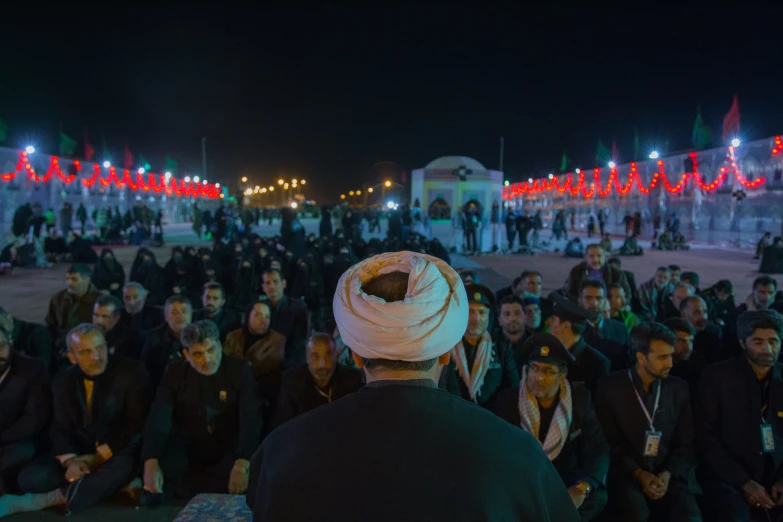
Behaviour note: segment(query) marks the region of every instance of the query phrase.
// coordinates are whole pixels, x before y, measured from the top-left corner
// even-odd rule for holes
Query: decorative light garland
[[[689,157],[692,163],[692,171],[683,173],[677,183],[673,186],[665,171],[665,166],[662,160],[657,160],[657,167],[648,186],[644,187],[635,162],[630,162],[630,170],[625,184],[621,184],[616,168],[611,168],[607,183],[603,187],[600,178],[600,168],[593,169],[593,181],[587,186],[584,173],[577,170],[578,180],[575,184],[572,173],[565,174],[565,182],[561,183],[558,176],[553,176],[551,180],[541,179],[511,184],[503,189],[502,199],[511,199],[525,195],[539,194],[555,190],[562,195],[567,191],[574,197],[581,193],[584,198],[607,197],[614,190],[623,195],[627,194],[635,183],[642,194],[648,194],[661,182],[668,193],[676,194],[685,190],[689,179],[693,179],[699,188],[707,192],[715,192],[726,180],[730,168],[738,183],[745,188],[759,188],[766,180],[760,177],[750,181],[741,174],[738,167],[733,146],[728,146],[727,158],[730,167],[722,166],[715,180],[710,183],[705,183],[698,169],[699,165],[696,153],[690,153]],[[773,154],[780,154],[783,150],[780,136],[776,136]]]
[[[130,190],[159,193],[163,192],[167,195],[172,195],[188,197],[203,197],[213,199],[220,198],[220,189],[214,184],[206,184],[179,180],[173,177],[167,180],[165,175],[161,174],[147,173],[146,182],[143,174],[137,173],[135,177],[131,175],[130,170],[125,169],[121,179],[115,167],[110,167],[108,176],[101,176],[101,166],[96,163],[93,167],[93,173],[90,178],[81,178],[83,187],[91,188],[97,181],[102,187],[107,187],[113,184],[118,188],[123,188],[127,186]],[[0,180],[8,183],[24,170],[28,178],[37,183],[47,183],[54,174],[66,184],[70,184],[77,178],[76,174],[67,175],[61,170],[58,156],[53,156],[46,174],[42,176],[38,175],[31,165],[26,151],[21,151],[19,160],[14,171],[6,173],[0,173]],[[79,161],[75,160],[73,164],[77,172],[81,172],[82,167]]]

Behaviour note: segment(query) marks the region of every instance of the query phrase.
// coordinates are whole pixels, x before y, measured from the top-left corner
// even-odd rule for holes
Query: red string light
[[[780,154],[783,149],[783,143],[781,140],[781,136],[779,135],[774,137],[774,144],[771,153],[776,156]]]

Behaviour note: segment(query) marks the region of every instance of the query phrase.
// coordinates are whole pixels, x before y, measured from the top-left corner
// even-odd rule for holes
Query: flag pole
[[[503,172],[504,162],[504,138],[502,135],[500,138],[500,148],[499,165],[499,169],[502,173]]]
[[[207,172],[206,151],[206,137],[202,137],[202,179],[207,179]]]

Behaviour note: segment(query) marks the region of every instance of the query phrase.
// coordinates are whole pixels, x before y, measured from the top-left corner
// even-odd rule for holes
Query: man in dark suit
[[[725,352],[730,356],[738,356],[744,354],[737,332],[737,320],[743,313],[749,310],[760,310],[770,308],[775,301],[775,297],[777,290],[777,282],[774,278],[765,275],[756,278],[753,282],[752,289],[752,293],[746,298],[744,302],[735,308],[727,317],[724,333]]]
[[[550,332],[564,344],[574,358],[568,367],[568,379],[573,384],[583,384],[594,395],[599,379],[609,373],[611,364],[609,359],[603,354],[588,344],[583,337],[588,320],[596,320],[596,315],[563,297],[555,297],[553,311],[547,323]]]
[[[576,301],[579,297],[581,285],[585,280],[602,280],[606,286],[616,283],[621,284],[625,290],[627,295],[631,295],[631,291],[624,273],[621,269],[606,263],[605,253],[600,245],[596,243],[588,245],[585,251],[585,261],[575,266],[571,271],[568,278],[565,289],[567,297]]]
[[[362,367],[368,383],[363,389],[285,423],[269,435],[253,457],[247,501],[257,521],[288,519],[333,522],[349,520],[403,520],[410,522],[430,520],[469,521],[535,520],[539,522],[572,522],[580,519],[559,476],[535,439],[483,408],[436,388],[440,372],[449,361],[451,348],[460,340],[467,327],[468,307],[464,286],[452,268],[433,257],[409,252],[395,252],[373,257],[349,269],[340,280],[334,301],[335,319],[357,365]],[[398,270],[372,278],[360,274],[377,273],[381,262],[396,266]],[[330,470],[329,480],[324,480],[323,470]],[[307,502],[291,502],[300,497]],[[346,491],[352,500],[345,502]]]
[[[67,269],[67,288],[57,292],[51,298],[45,322],[54,343],[54,347],[57,353],[64,352],[65,346],[65,334],[72,328],[81,323],[90,322],[94,303],[100,295],[97,289],[91,282],[91,269],[85,264],[77,263]]]
[[[470,284],[465,286],[468,297],[469,309],[469,316],[467,328],[462,338],[452,350],[452,357],[444,377],[445,387],[449,392],[480,405],[491,409],[493,401],[499,391],[514,385],[520,381],[515,358],[510,343],[494,343],[488,328],[491,323],[491,316],[494,305],[494,296],[490,289],[482,285]]]
[[[676,340],[673,357],[673,367],[669,375],[680,378],[688,382],[692,400],[696,395],[696,387],[701,377],[701,374],[708,364],[703,355],[694,351],[693,346],[696,331],[692,324],[681,318],[671,318],[666,320],[663,324],[675,334]]]
[[[260,439],[259,402],[257,388],[249,365],[242,360],[223,354],[217,327],[209,321],[203,320],[185,327],[181,336],[184,358],[169,364],[158,390],[147,421],[142,452],[145,496],[142,504],[153,505],[172,496],[187,498],[202,492],[244,494],[247,486],[250,459]]]
[[[288,371],[283,376],[273,423],[273,428],[315,408],[331,402],[356,391],[362,386],[362,378],[360,370],[340,365],[337,361],[337,351],[334,339],[330,334],[316,333],[307,342],[307,363],[298,368]]]
[[[305,351],[307,339],[309,334],[307,310],[306,306],[300,299],[290,298],[284,294],[286,286],[286,281],[278,269],[269,269],[264,272],[262,278],[263,291],[269,301],[271,310],[271,328],[286,338],[286,346],[284,360],[284,368],[289,369],[297,367],[305,363]]]
[[[494,410],[500,417],[536,437],[568,488],[569,493],[584,522],[591,520],[603,510],[608,498],[605,486],[605,480],[609,465],[609,449],[592,405],[590,392],[581,385],[570,386],[566,378],[568,364],[573,362],[573,357],[559,340],[550,334],[540,333],[532,336],[524,343],[528,353],[528,361],[523,371],[519,385],[500,392]]]
[[[587,343],[605,355],[611,361],[611,369],[615,371],[628,368],[630,364],[629,345],[629,331],[623,322],[613,319],[604,317],[604,312],[608,306],[606,291],[606,287],[602,281],[593,281],[587,280],[581,284],[578,304],[582,307],[596,315],[596,319],[587,323],[584,334],[584,338]]]
[[[672,357],[677,337],[661,323],[647,323],[632,330],[631,342],[636,361],[634,368],[614,373],[604,379],[599,386],[595,408],[612,452],[612,459],[608,478],[609,504],[623,522],[649,521],[652,513],[662,520],[677,522],[689,522],[701,520],[699,509],[687,483],[691,468],[695,465],[696,453],[695,436],[688,387],[685,381],[669,375],[673,364]]]
[[[710,506],[715,509],[712,520],[731,522],[753,520],[779,519],[783,511],[783,467],[783,366],[778,360],[783,329],[783,316],[771,310],[745,311],[737,320],[737,329],[744,355],[710,366],[703,372],[695,403],[696,420],[703,465],[699,467],[699,480]]]
[[[13,348],[13,341],[9,332],[0,327],[0,495],[16,490],[16,477],[21,468],[34,458],[41,435],[49,420],[51,409],[51,396],[47,371],[43,361],[19,354]]]
[[[181,331],[192,322],[192,305],[187,297],[179,295],[173,295],[166,300],[164,312],[166,322],[162,325],[147,333],[141,359],[147,368],[153,385],[156,390],[162,378],[166,365],[172,361],[182,359]]]
[[[225,308],[226,299],[223,285],[216,282],[205,283],[203,291],[202,298],[203,309],[194,313],[193,318],[194,321],[203,320],[210,320],[218,327],[220,334],[220,339],[221,343],[225,343],[226,338],[230,332],[242,327],[242,320],[240,315],[236,312]]]
[[[31,494],[22,496],[6,495],[0,498],[0,514],[37,510],[60,505],[66,506],[69,512],[82,511],[103,501],[129,483],[138,470],[138,449],[152,391],[146,373],[139,362],[124,358],[111,358],[101,329],[93,324],[84,323],[71,330],[66,336],[69,358],[73,366],[55,378],[52,387],[54,401],[51,431],[52,455],[34,462],[21,471],[18,481],[21,490]]]
[[[662,324],[667,319],[674,317],[681,317],[680,305],[685,298],[695,295],[695,289],[690,285],[683,283],[678,283],[673,288],[672,292],[664,302],[658,314],[654,320]]]
[[[100,327],[104,334],[110,356],[120,356],[140,360],[143,343],[143,339],[139,331],[126,328],[119,323],[122,306],[120,300],[112,295],[102,295],[96,300],[93,311],[92,323]]]
[[[48,330],[44,325],[21,320],[12,316],[8,311],[0,307],[0,328],[4,329],[10,334],[12,343],[16,353],[30,357],[34,357],[44,362],[47,370],[49,370],[53,362],[53,358],[51,338]]]
[[[694,338],[693,348],[694,352],[700,356],[710,364],[727,359],[724,353],[722,335],[722,331],[720,327],[709,321],[706,302],[699,296],[694,295],[684,298],[680,304],[681,317],[694,327],[696,334]]]
[[[526,318],[524,301],[515,295],[508,295],[499,302],[498,309],[498,322],[501,330],[493,335],[493,339],[503,352],[509,348],[513,353],[517,370],[519,372],[526,361],[526,354],[524,348],[524,342],[533,333],[528,333],[526,326]]]
[[[127,282],[123,288],[123,307],[120,322],[122,326],[139,332],[143,334],[153,329],[158,327],[164,323],[164,318],[161,310],[145,303],[149,292],[139,282]]]

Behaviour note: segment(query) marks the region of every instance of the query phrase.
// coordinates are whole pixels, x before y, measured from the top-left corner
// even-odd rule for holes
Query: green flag
[[[598,140],[595,160],[600,164],[603,164],[608,162],[611,158],[611,153],[603,143],[601,139]]]
[[[633,161],[639,161],[640,151],[640,142],[638,132],[638,130],[635,126],[634,130],[634,134],[633,157]]]
[[[563,173],[567,172],[568,167],[569,159],[566,154],[566,153],[565,149],[561,158],[560,172]]]
[[[697,114],[692,133],[692,142],[694,147],[698,150],[703,150],[709,147],[712,142],[712,136],[711,131],[708,126],[705,125],[700,112],[700,107],[697,107]]]
[[[107,161],[110,156],[110,154],[107,145],[105,134],[102,134],[102,139],[103,155],[103,159]]]
[[[145,171],[149,171],[151,170],[151,166],[144,156],[140,155],[139,156],[139,162],[141,167],[145,169]]]
[[[72,139],[63,132],[60,132],[60,148],[59,148],[61,156],[72,156],[74,153],[78,144],[76,140]]]
[[[7,140],[8,127],[2,119],[0,119],[0,142],[3,142]]]
[[[178,167],[178,163],[170,157],[166,157],[166,171],[170,171],[170,172],[174,173],[177,171]]]

